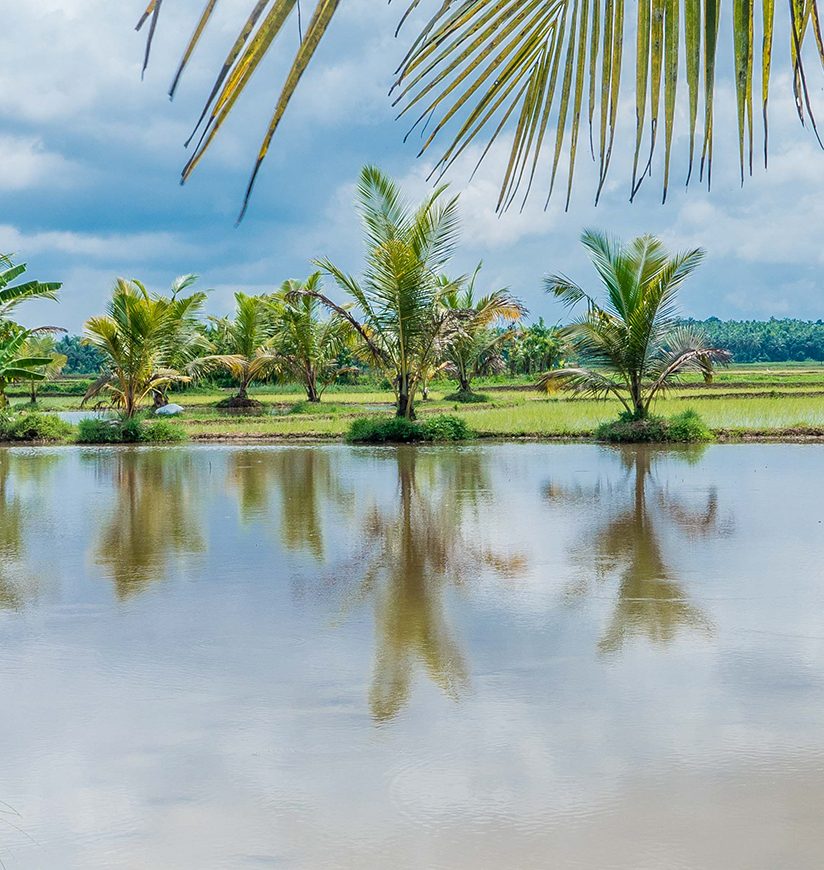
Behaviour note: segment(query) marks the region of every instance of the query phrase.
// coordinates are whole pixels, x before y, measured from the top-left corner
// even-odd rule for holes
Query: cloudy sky
[[[173,104],[166,97],[169,81],[201,6],[200,0],[168,0],[149,72],[140,82],[143,37],[132,30],[146,0],[40,0],[4,9],[5,39],[0,64],[0,249],[28,261],[33,277],[65,282],[62,305],[31,305],[23,318],[32,324],[46,320],[79,332],[86,317],[103,309],[114,276],[136,277],[161,290],[179,273],[198,272],[213,314],[228,311],[234,289],[269,291],[286,278],[307,275],[312,257],[326,256],[357,272],[361,250],[352,205],[355,178],[364,162],[374,162],[403,181],[414,197],[426,191],[427,163],[415,159],[415,143],[403,145],[404,124],[395,122],[386,95],[392,71],[407,41],[391,37],[400,7],[375,0],[349,0],[301,87],[264,167],[246,220],[236,230],[234,222],[253,160],[297,38],[293,27],[266,59],[211,152],[185,188],[178,185],[186,139],[221,60],[252,0],[223,0]],[[661,235],[671,246],[703,245],[708,261],[683,295],[684,314],[730,318],[782,316],[823,317],[824,155],[793,115],[782,43],[773,84],[771,166],[739,187],[733,99],[729,79],[722,80],[718,103],[719,127],[712,194],[674,184],[665,207],[654,184],[630,207],[625,161],[615,161],[609,188],[597,209],[592,206],[593,168],[582,160],[570,211],[565,215],[559,200],[545,212],[540,194],[523,212],[494,216],[496,181],[505,153],[496,150],[469,186],[467,165],[457,166],[449,179],[462,194],[463,241],[454,270],[467,271],[482,258],[486,284],[510,287],[526,300],[533,314],[556,320],[562,312],[541,293],[541,278],[549,271],[563,271],[586,283],[592,276],[576,241],[583,227],[597,225],[625,237],[645,230]],[[618,149],[627,150],[634,115],[630,102],[623,107]],[[675,178],[681,178],[686,142],[676,140]],[[816,98],[823,104],[820,74],[813,79]]]

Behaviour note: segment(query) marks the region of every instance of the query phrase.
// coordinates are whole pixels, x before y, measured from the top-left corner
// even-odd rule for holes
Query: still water
[[[817,446],[747,445],[676,451],[561,445],[491,445],[451,449],[365,449],[334,447],[1,450],[0,461],[0,859],[6,870],[82,868],[545,868],[614,870],[801,870],[824,867],[824,500],[824,452]]]

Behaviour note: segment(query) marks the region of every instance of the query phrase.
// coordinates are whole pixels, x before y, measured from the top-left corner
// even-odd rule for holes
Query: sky
[[[328,257],[351,273],[359,272],[363,252],[353,203],[357,176],[364,163],[376,164],[399,180],[412,199],[425,196],[431,160],[418,158],[415,140],[404,145],[405,123],[397,121],[386,94],[413,27],[393,38],[401,4],[372,0],[348,0],[300,87],[263,167],[246,220],[234,226],[251,167],[297,41],[296,23],[281,36],[188,185],[178,185],[185,141],[251,0],[222,0],[173,103],[165,95],[202,0],[167,0],[146,79],[140,77],[144,38],[133,29],[146,0],[40,0],[4,9],[5,40],[0,61],[0,250],[28,263],[30,277],[64,282],[60,305],[40,301],[20,309],[20,320],[31,326],[50,323],[79,333],[86,318],[103,310],[115,276],[138,278],[155,290],[165,289],[177,275],[194,272],[209,294],[208,313],[229,313],[234,291],[269,292],[288,278],[309,275],[313,258]],[[582,229],[593,225],[625,239],[646,231],[660,236],[672,248],[704,246],[707,260],[683,291],[680,308],[685,316],[735,318],[824,317],[824,153],[794,115],[784,41],[778,41],[772,95],[770,168],[739,184],[734,99],[729,74],[722,75],[717,100],[717,135],[712,192],[673,182],[667,204],[661,205],[659,175],[630,206],[628,160],[634,124],[633,98],[628,88],[621,106],[616,156],[606,193],[594,208],[594,167],[580,157],[572,205],[566,214],[559,198],[545,212],[542,192],[532,198],[524,211],[495,215],[497,184],[506,155],[505,143],[495,149],[470,183],[474,152],[448,175],[453,191],[461,193],[462,241],[452,267],[456,274],[469,272],[482,260],[484,288],[508,287],[528,304],[531,314],[555,323],[565,312],[543,292],[544,275],[560,272],[594,288],[594,275],[578,242]],[[674,179],[683,177],[686,137],[675,139]],[[813,98],[824,108],[824,76],[813,68]],[[633,63],[627,60],[623,75],[630,80]]]

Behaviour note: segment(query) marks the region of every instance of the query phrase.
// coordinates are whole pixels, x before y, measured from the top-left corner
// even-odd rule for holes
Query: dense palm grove
[[[792,318],[772,319],[766,321],[750,320],[735,320],[725,321],[712,317],[703,321],[687,321],[691,325],[700,329],[712,343],[727,348],[732,354],[735,361],[740,363],[763,362],[787,362],[824,361],[824,320],[806,321]]]

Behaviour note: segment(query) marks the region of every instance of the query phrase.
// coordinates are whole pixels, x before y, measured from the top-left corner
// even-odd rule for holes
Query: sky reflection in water
[[[824,650],[820,447],[787,445],[727,446],[671,451],[579,445],[493,445],[446,449],[358,449],[342,447],[0,450],[0,677],[7,702],[0,726],[0,858],[7,867],[362,867],[802,868],[824,866],[824,840],[815,809],[824,792]]]

